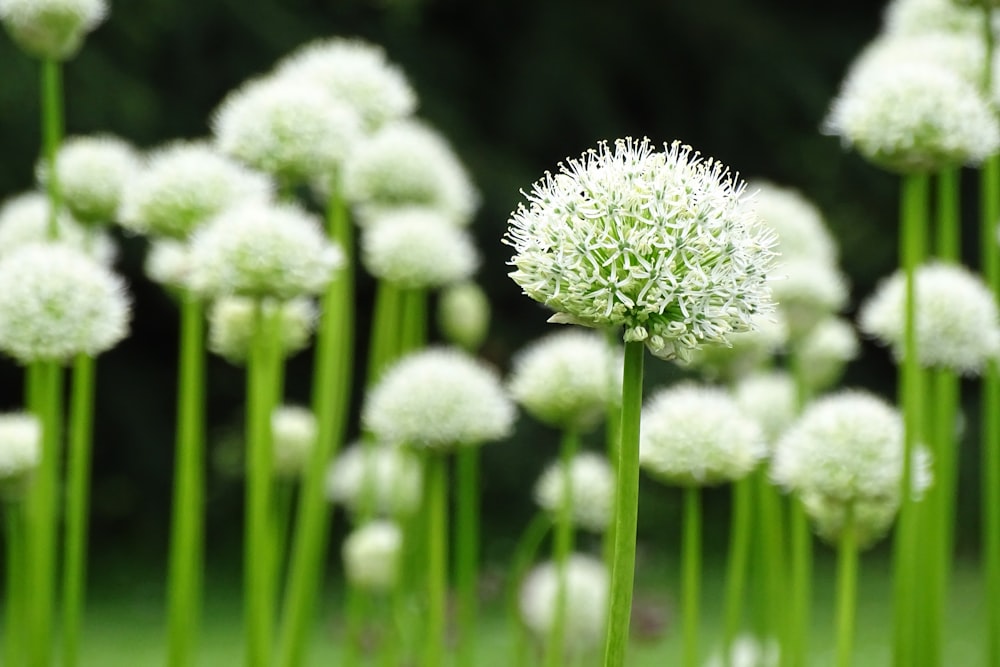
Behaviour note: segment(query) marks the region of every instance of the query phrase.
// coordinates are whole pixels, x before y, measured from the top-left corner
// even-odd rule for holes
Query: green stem
[[[617,480],[615,507],[614,547],[613,551],[608,631],[605,644],[604,667],[622,667],[625,663],[630,621],[634,578],[638,505],[639,468],[639,436],[642,400],[643,362],[644,346],[642,342],[626,342],[625,350],[620,438],[618,449]]]
[[[513,553],[507,595],[507,608],[509,625],[515,628],[513,659],[509,664],[514,665],[523,665],[528,663],[527,650],[527,632],[521,617],[519,608],[520,590],[525,576],[535,560],[541,544],[553,524],[546,512],[538,512],[526,528]]]
[[[399,354],[401,348],[402,326],[403,295],[400,289],[388,281],[381,280],[377,281],[370,340],[368,370],[368,386],[373,385],[384,371]]]
[[[174,487],[167,591],[168,655],[167,664],[171,667],[184,667],[192,663],[200,616],[204,542],[204,413],[205,355],[203,303],[193,292],[184,292],[181,297],[178,389],[177,394],[177,427],[175,435]]]
[[[65,515],[66,527],[64,551],[63,607],[63,666],[74,667],[78,662],[80,627],[84,609],[86,558],[91,462],[93,412],[95,384],[95,359],[88,354],[80,354],[75,358],[72,375],[69,442]]]
[[[961,231],[960,224],[960,169],[956,167],[949,167],[941,170],[937,175],[936,185],[937,221],[935,240],[935,256],[949,262],[960,262]]]
[[[62,205],[60,188],[55,165],[63,134],[63,109],[62,66],[59,61],[52,59],[44,59],[41,66],[43,152],[47,169],[46,178],[46,186],[49,205],[48,236],[51,241],[59,238],[58,216]]]
[[[681,569],[682,573],[681,592],[682,601],[683,653],[682,666],[687,667],[698,667],[699,610],[701,566],[701,489],[696,486],[687,486],[683,492],[683,528]]]
[[[402,316],[401,337],[398,352],[400,356],[421,348],[426,344],[428,323],[427,322],[427,293],[425,289],[411,288],[402,291]]]
[[[431,453],[426,457],[425,476],[425,496],[428,537],[426,561],[427,567],[427,599],[428,605],[425,623],[424,652],[423,666],[440,666],[444,665],[444,652],[446,625],[447,587],[447,462],[443,454]]]
[[[567,609],[567,573],[569,559],[573,549],[574,537],[573,509],[574,503],[571,468],[572,462],[579,448],[579,434],[574,430],[568,429],[563,432],[560,455],[560,472],[562,479],[563,498],[557,516],[553,546],[553,558],[556,568],[558,579],[555,613],[550,635],[546,646],[545,663],[546,667],[560,667],[564,664],[565,628]]]
[[[795,667],[802,667],[806,666],[811,598],[812,554],[812,542],[809,522],[803,506],[798,498],[790,497],[789,514],[791,549],[790,586],[792,596],[792,604],[789,616],[788,629],[789,664]]]
[[[733,643],[738,633],[741,620],[752,524],[753,494],[752,478],[748,477],[732,483],[732,508],[726,580],[725,599],[723,653],[725,666],[730,667]]]
[[[6,583],[4,664],[13,666],[24,664],[25,615],[27,598],[25,586],[26,564],[26,554],[24,504],[19,500],[8,500],[4,502],[5,518],[5,553]]]
[[[273,509],[274,517],[276,554],[275,555],[275,565],[276,581],[282,581],[287,562],[289,539],[291,532],[293,503],[295,495],[296,478],[279,478],[275,480]]]
[[[312,409],[317,419],[317,441],[301,482],[283,611],[278,664],[282,667],[297,667],[302,661],[313,617],[317,592],[322,588],[322,570],[329,532],[329,505],[324,494],[327,464],[334,456],[344,436],[350,399],[354,348],[354,301],[353,232],[344,200],[335,191],[327,205],[328,234],[339,244],[347,257],[345,267],[322,296],[322,313],[317,335],[312,398]]]
[[[851,667],[852,662],[858,563],[858,549],[854,524],[854,508],[849,504],[846,509],[844,524],[838,547],[837,602],[837,663],[837,667]]]
[[[609,398],[605,423],[605,446],[608,459],[617,477],[617,469],[618,455],[617,450],[620,437],[621,415],[621,406],[617,389],[618,377],[622,377],[623,369],[617,364],[609,363],[607,383],[615,389],[608,392]],[[616,513],[612,507],[612,512],[602,540],[602,556],[608,572],[612,572],[615,535],[614,531]],[[605,331],[606,343],[610,349],[609,359],[617,359],[620,334],[618,327],[608,327]]]
[[[458,647],[458,667],[471,667],[476,664],[476,641],[478,606],[477,592],[480,530],[479,521],[479,449],[474,446],[461,446],[456,455],[457,469],[457,490],[455,532],[456,546],[456,583],[458,604],[457,615]]]
[[[783,502],[778,490],[771,484],[766,471],[762,469],[755,473],[759,519],[757,562],[761,598],[758,601],[759,606],[756,611],[760,616],[763,637],[784,643],[786,638],[785,630],[787,618],[786,611],[786,590],[784,585],[785,569],[785,552]],[[781,654],[787,658],[787,646],[781,645]]]

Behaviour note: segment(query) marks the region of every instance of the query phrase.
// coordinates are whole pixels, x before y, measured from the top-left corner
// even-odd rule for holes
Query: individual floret
[[[614,500],[615,478],[613,468],[604,456],[586,451],[573,457],[569,463],[569,495],[572,521],[577,526],[601,534],[608,528],[611,518]],[[534,497],[539,506],[554,517],[559,516],[566,498],[567,488],[563,465],[558,461],[546,468],[537,481],[534,490]]]

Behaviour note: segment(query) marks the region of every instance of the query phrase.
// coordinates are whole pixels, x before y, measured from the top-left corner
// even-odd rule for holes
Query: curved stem
[[[698,648],[701,563],[701,489],[696,486],[684,487],[683,512],[682,562],[681,566],[682,574],[681,597],[682,595],[683,657],[682,664],[686,667],[698,667]]]
[[[526,528],[513,553],[507,595],[507,610],[510,623],[516,630],[512,665],[520,665],[527,664],[526,645],[526,629],[521,619],[519,608],[520,589],[527,572],[536,558],[537,553],[544,538],[552,526],[549,516],[544,512],[538,512]]]
[[[732,655],[732,645],[738,633],[741,620],[751,533],[753,496],[752,478],[748,477],[737,481],[732,486],[732,508],[726,580],[723,653],[727,667]]]
[[[858,549],[854,524],[854,508],[849,504],[845,512],[845,520],[838,548],[837,595],[837,667],[851,667],[852,663],[858,560]]]
[[[63,134],[63,109],[62,66],[59,61],[52,59],[44,59],[42,63],[41,79],[42,91],[42,114],[43,152],[46,165],[46,187],[49,204],[48,237],[51,241],[59,238],[58,215],[62,205],[60,188],[55,165]]]
[[[425,499],[428,537],[427,544],[427,597],[428,605],[425,630],[424,665],[443,665],[446,624],[447,582],[447,462],[441,454],[431,453],[426,457],[425,478]]]
[[[572,552],[574,539],[573,506],[574,502],[571,469],[572,462],[579,447],[579,436],[574,430],[568,429],[563,432],[560,455],[560,471],[562,482],[563,495],[556,522],[553,549],[553,560],[557,571],[558,581],[554,618],[545,653],[545,666],[550,667],[560,667],[564,664],[565,631],[567,596],[567,565]]]

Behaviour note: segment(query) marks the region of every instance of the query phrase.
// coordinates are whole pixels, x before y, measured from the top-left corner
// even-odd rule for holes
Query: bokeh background
[[[65,71],[67,133],[113,132],[143,148],[207,134],[210,114],[229,89],[270,68],[277,59],[310,40],[330,36],[357,36],[382,45],[410,78],[421,99],[418,113],[452,140],[482,193],[482,205],[473,226],[484,261],[477,277],[493,300],[494,320],[483,354],[504,373],[514,352],[555,325],[544,324],[548,313],[524,297],[506,276],[509,251],[499,240],[520,192],[566,156],[576,156],[599,141],[628,135],[662,141],[680,139],[749,178],[763,178],[798,189],[820,206],[841,247],[842,267],[852,282],[852,300],[847,315],[895,265],[897,180],[848,153],[818,129],[849,62],[877,32],[884,3],[867,0],[819,4],[768,0],[701,0],[697,2],[569,0],[197,0],[117,1],[111,14]],[[135,307],[132,337],[100,359],[93,494],[92,561],[97,570],[114,553],[157,568],[165,559],[171,483],[175,389],[176,309],[168,297],[142,275],[145,242],[122,235],[119,268],[131,284]],[[556,435],[522,417],[515,438],[485,449],[485,555],[501,560],[533,511],[528,484],[556,452]],[[242,491],[238,471],[243,373],[215,357],[210,361],[209,414],[212,452],[209,503],[209,551],[222,563],[239,545]],[[0,199],[32,188],[39,136],[37,66],[3,37],[0,41]],[[646,482],[640,520],[640,540],[651,549],[674,544],[678,495]],[[861,357],[850,366],[844,382],[893,395],[894,369],[885,351],[865,344]],[[974,547],[976,527],[976,433],[965,436],[961,547]],[[292,360],[287,395],[291,402],[308,402],[310,354],[306,351]],[[7,360],[0,363],[0,409],[20,406],[22,372]],[[708,494],[708,541],[723,539],[727,506],[725,489]],[[362,278],[359,288],[359,341],[365,342],[373,286]],[[670,380],[678,371],[666,362],[649,363],[649,385]],[[975,424],[975,394],[965,401]]]

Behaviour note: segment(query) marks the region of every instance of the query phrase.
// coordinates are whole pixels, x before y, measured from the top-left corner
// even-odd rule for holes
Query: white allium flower
[[[962,266],[933,262],[918,267],[914,279],[915,317],[918,359],[923,366],[948,368],[969,375],[978,374],[989,359],[995,356],[1000,348],[1000,318],[995,298],[989,288],[980,278]],[[891,348],[897,359],[903,356],[905,321],[905,274],[898,270],[878,285],[874,293],[862,304],[858,319],[859,330]]]
[[[209,219],[227,208],[252,201],[262,203],[270,199],[272,192],[271,182],[265,175],[251,171],[201,141],[185,141],[172,143],[149,154],[139,172],[126,184],[119,213],[121,224],[134,232],[184,239]]]
[[[779,667],[780,645],[775,639],[761,640],[752,635],[743,634],[736,637],[731,645],[729,660],[725,660],[723,655],[716,653],[706,662],[705,667]]]
[[[75,55],[80,48],[86,35],[97,27],[106,17],[108,9],[106,0],[0,0],[0,19],[15,42],[26,52],[33,56],[44,59],[65,60]]]
[[[622,376],[621,372],[622,354],[620,349],[613,348],[603,336],[596,332],[571,328],[546,335],[535,341],[515,355],[508,383],[510,394],[532,417],[554,427],[584,432],[596,426],[606,414],[609,405],[620,397]]]
[[[374,277],[408,288],[434,288],[468,279],[478,266],[479,258],[471,233],[467,229],[454,226],[443,213],[433,209],[405,208],[385,213],[372,221],[362,231],[360,243],[362,264]]]
[[[709,379],[731,381],[744,376],[762,366],[785,348],[789,337],[788,325],[784,314],[780,309],[772,312],[754,314],[751,318],[753,329],[743,332],[730,334],[726,343],[717,343],[707,344],[694,350],[681,365],[696,369]]]
[[[893,0],[885,6],[883,17],[883,29],[885,33],[897,36],[911,36],[932,33],[956,33],[977,39],[982,38],[984,14],[978,7],[963,7],[953,0]]]
[[[640,439],[640,464],[651,474],[668,483],[689,486],[709,485],[741,479],[754,469],[767,452],[761,427],[743,412],[732,397],[724,389],[685,383],[659,390],[647,402],[642,411]]]
[[[572,554],[566,562],[565,579],[565,596],[564,637],[565,651],[570,654],[584,654],[600,646],[605,634],[609,580],[607,569],[601,560],[582,554]],[[551,629],[555,619],[559,588],[559,568],[555,562],[546,562],[534,568],[526,577],[520,589],[519,607],[523,624],[541,641],[547,641],[551,635]]]
[[[357,207],[358,223],[365,224],[387,210],[401,207],[414,206],[435,209],[460,226],[468,224],[479,204],[479,196],[466,170],[445,138],[433,128],[415,120],[405,119],[387,125],[361,143],[349,163],[345,165],[344,188],[347,198]]]
[[[384,520],[376,520],[354,529],[346,538],[341,548],[347,581],[357,589],[376,592],[387,592],[392,590],[398,580],[403,542],[403,534],[398,525],[393,522]]]
[[[465,281],[446,286],[440,293],[437,303],[437,325],[444,339],[470,352],[477,350],[487,337],[490,321],[490,304],[487,296],[480,286],[473,282]]]
[[[362,423],[379,441],[437,450],[501,439],[511,432],[516,414],[513,403],[506,394],[494,370],[466,353],[450,348],[430,348],[406,356],[387,369],[366,397],[362,411]]]
[[[336,179],[362,135],[360,119],[354,109],[333,97],[310,80],[298,78],[269,77],[251,80],[229,94],[213,114],[212,129],[218,149],[258,170],[271,174],[284,186],[311,182],[315,179]]]
[[[820,398],[811,403],[777,443],[772,454],[771,476],[778,485],[800,494],[817,494],[831,502],[847,503],[862,499],[898,498],[903,465],[903,423],[898,411],[878,396],[859,390],[843,390]]]
[[[37,417],[29,413],[0,413],[0,482],[22,478],[38,466],[41,455],[42,426]]]
[[[852,64],[847,78],[851,77],[853,72],[876,67],[892,67],[899,63],[922,62],[943,67],[976,87],[982,86],[985,72],[985,47],[980,35],[973,36],[960,32],[935,31],[926,33],[908,34],[884,33],[868,44]]]
[[[735,386],[733,392],[735,400],[740,408],[760,425],[767,443],[773,445],[790,424],[795,420],[798,412],[798,402],[797,389],[794,381],[788,373],[780,371],[769,371],[756,373],[743,378]]]
[[[596,533],[603,533],[610,524],[615,494],[615,473],[605,456],[591,452],[584,452],[573,457],[569,465],[569,485],[571,500],[571,516],[574,524]],[[555,517],[560,515],[566,494],[566,487],[562,462],[556,461],[545,469],[535,484],[533,496],[540,507]]]
[[[244,364],[247,358],[255,330],[255,299],[235,296],[223,296],[212,302],[208,314],[209,335],[208,340],[208,349],[235,364]],[[284,356],[290,356],[308,346],[317,321],[317,308],[312,299],[301,297],[285,301],[264,300],[262,304],[264,318],[278,317],[277,325],[280,350]]]
[[[331,501],[342,504],[351,512],[356,514],[366,509],[380,516],[408,516],[419,510],[422,494],[423,475],[419,459],[414,453],[404,448],[381,445],[355,444],[343,450],[331,464],[327,472],[326,487],[327,496]]]
[[[152,281],[174,289],[182,289],[186,287],[190,271],[189,248],[188,242],[162,237],[152,239],[148,247],[144,268],[146,276]]]
[[[386,123],[412,114],[417,104],[417,98],[403,71],[389,61],[383,48],[360,39],[335,37],[309,43],[298,49],[279,63],[275,73],[280,77],[302,77],[328,93],[334,98],[351,106],[361,118],[365,132],[374,131]]]
[[[974,85],[944,67],[920,61],[910,61],[888,64],[881,62],[854,72],[843,84],[824,123],[824,132],[840,137],[845,146],[854,148],[867,159],[889,170],[900,172],[928,171],[951,165],[977,164],[1000,148],[1000,128],[990,106]]]
[[[271,416],[271,422],[274,471],[277,476],[295,478],[302,473],[316,444],[317,430],[316,418],[312,411],[300,406],[286,405],[275,408]]]
[[[0,260],[0,349],[24,363],[40,360],[66,361],[79,353],[96,355],[111,348],[128,334],[130,306],[123,281],[108,269],[75,249],[60,244],[32,244],[23,247]]]
[[[85,224],[107,224],[116,219],[126,181],[139,170],[139,157],[131,145],[120,138],[110,135],[70,137],[61,145],[55,161],[58,186],[67,209],[79,221]],[[44,184],[48,178],[48,168],[44,162],[40,162],[36,170],[40,182]]]
[[[806,259],[799,259],[781,263],[775,271],[771,286],[775,300],[786,319],[790,338],[796,340],[807,334],[817,322],[845,307],[850,296],[846,277],[835,265]]]
[[[799,339],[795,353],[799,360],[801,376],[808,386],[815,391],[824,390],[834,385],[841,377],[846,364],[857,357],[860,347],[856,333],[850,322],[840,317],[831,316],[820,321],[806,335]]]
[[[50,208],[47,196],[39,192],[28,192],[13,197],[5,201],[0,209],[0,259],[26,244],[41,243],[49,241]],[[81,250],[102,264],[108,265],[113,262],[116,252],[114,241],[102,230],[86,229],[64,209],[57,215],[56,222],[59,242]]]
[[[774,264],[774,233],[762,225],[742,196],[743,187],[722,165],[675,141],[659,153],[648,140],[620,139],[610,146],[603,142],[579,158],[561,164],[557,175],[548,174],[535,184],[512,215],[504,241],[514,248],[511,277],[527,295],[557,311],[553,321],[575,322],[592,326],[625,326],[625,341],[643,341],[657,356],[685,358],[691,350],[707,342],[723,342],[732,333],[751,329],[751,315],[771,308],[767,276]]]
[[[283,300],[322,292],[345,261],[342,250],[328,239],[317,218],[293,204],[270,204],[250,203],[228,209],[213,218],[195,232],[190,245],[191,287],[209,296],[237,295],[258,298],[272,297]]]
[[[818,207],[797,190],[761,180],[748,182],[746,192],[761,221],[776,232],[777,244],[774,248],[784,262],[794,259],[808,259],[829,264],[836,262],[838,252],[835,241],[828,230]]]

